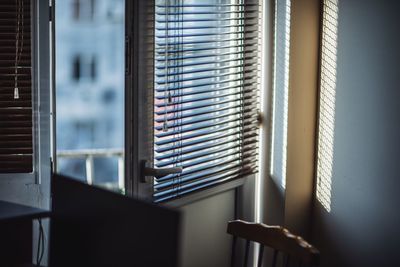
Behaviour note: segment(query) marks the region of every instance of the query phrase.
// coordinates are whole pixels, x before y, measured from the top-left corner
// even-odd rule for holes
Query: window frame
[[[153,190],[151,185],[141,182],[141,162],[151,157],[150,148],[153,149],[152,138],[149,138],[152,133],[148,122],[152,122],[152,118],[148,118],[149,114],[148,109],[148,100],[153,98],[147,94],[151,91],[145,86],[151,84],[145,72],[147,66],[146,55],[151,55],[151,51],[148,53],[143,53],[143,49],[151,48],[149,46],[145,46],[143,42],[149,30],[144,31],[148,25],[147,21],[149,13],[144,12],[154,4],[153,0],[144,0],[130,1],[126,0],[125,3],[125,66],[125,190],[127,195],[149,201]]]
[[[154,102],[153,91],[149,92],[148,88],[144,85],[149,82],[143,72],[149,65],[144,56],[143,49],[144,43],[142,42],[145,38],[147,33],[142,29],[149,30],[146,20],[145,10],[154,6],[154,0],[125,1],[126,26],[125,55],[126,59],[125,100],[125,189],[128,196],[136,197],[146,201],[153,201],[153,178],[150,182],[144,182],[143,179],[142,169],[145,161],[153,162],[153,119],[147,111],[151,108],[151,113],[153,113]],[[172,207],[179,207],[200,199],[205,198],[226,191],[242,187],[247,181],[256,179],[257,174],[250,174],[245,176],[206,188],[159,203],[161,205]],[[149,109],[148,103],[151,101],[152,105]],[[150,124],[144,121],[150,120]],[[151,144],[151,148],[145,145]],[[261,124],[260,117],[258,122]],[[259,27],[262,27],[261,22]]]
[[[45,118],[46,114],[50,115],[50,63],[49,44],[44,40],[49,40],[49,8],[48,3],[43,4],[43,1],[35,0],[31,0],[32,36],[31,40],[32,62],[32,115],[33,125],[32,129],[33,133],[33,171],[30,173],[0,173],[0,181],[6,183],[41,184],[43,179],[42,174],[46,172],[46,169],[50,169],[50,129],[49,125],[51,117]]]

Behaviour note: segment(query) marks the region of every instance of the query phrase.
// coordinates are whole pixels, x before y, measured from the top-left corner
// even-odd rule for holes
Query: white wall
[[[335,125],[331,196],[331,211],[328,212],[316,201],[313,219],[313,241],[322,252],[322,266],[400,266],[399,250],[400,232],[400,214],[398,206],[400,202],[400,156],[400,72],[400,27],[400,2],[396,0],[377,1],[373,0],[339,0],[337,63],[337,75]]]
[[[232,236],[226,233],[228,220],[241,219],[249,221],[254,221],[254,195],[255,181],[253,176],[250,176],[244,180],[243,186],[234,188],[194,200],[178,208],[183,214],[181,240],[181,249],[180,262],[182,267],[226,267],[230,266],[230,261],[232,245]],[[244,247],[244,240],[240,239],[236,248],[236,263],[243,261]],[[249,263],[250,267],[253,259],[250,252]]]
[[[229,266],[232,238],[226,232],[227,222],[234,219],[235,215],[235,190],[230,190],[225,192],[206,198],[184,206],[181,209],[183,214],[182,233],[183,237],[181,245],[182,252],[181,265],[183,267],[222,266]]]

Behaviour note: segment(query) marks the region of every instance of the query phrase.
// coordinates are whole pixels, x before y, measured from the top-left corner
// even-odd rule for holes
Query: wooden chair
[[[242,238],[246,240],[246,245],[245,249],[244,262],[243,266],[247,267],[249,254],[250,242],[256,242],[260,244],[258,267],[261,267],[264,253],[264,247],[266,246],[273,249],[272,265],[269,266],[276,267],[278,260],[278,254],[281,253],[283,255],[282,266],[295,266],[294,264],[298,264],[297,266],[319,266],[319,258],[320,254],[318,250],[303,239],[302,237],[291,234],[288,230],[280,226],[270,226],[263,224],[246,222],[238,220],[228,222],[227,233],[233,235],[231,262],[231,266],[234,267],[235,251],[236,244],[238,238]]]

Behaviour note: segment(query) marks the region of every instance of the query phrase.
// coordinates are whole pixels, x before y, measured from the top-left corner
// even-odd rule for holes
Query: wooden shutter
[[[1,0],[0,3],[0,173],[29,173],[33,171],[33,139],[32,88],[32,65],[31,42],[31,0]],[[19,88],[17,93],[15,87]]]

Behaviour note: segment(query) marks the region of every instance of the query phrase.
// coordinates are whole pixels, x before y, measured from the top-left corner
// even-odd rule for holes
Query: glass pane
[[[125,68],[124,64],[125,14],[125,0],[63,0],[56,3],[56,86],[57,146],[58,172],[66,174],[95,185],[103,186],[115,190],[123,190],[124,120],[124,90]]]

